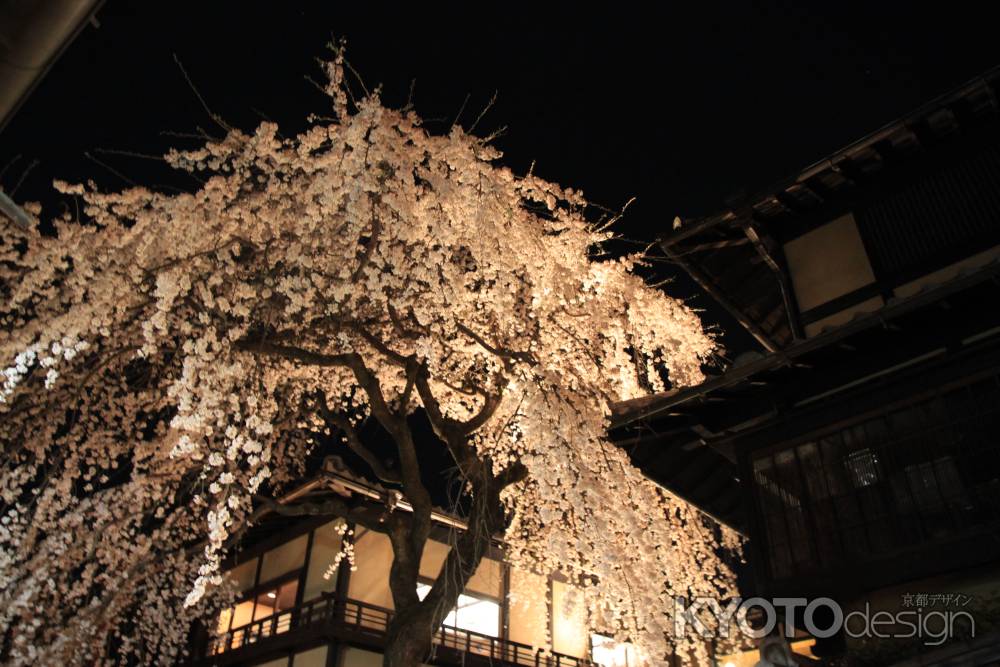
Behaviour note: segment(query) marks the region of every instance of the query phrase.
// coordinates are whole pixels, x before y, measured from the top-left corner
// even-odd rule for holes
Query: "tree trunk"
[[[518,463],[494,478],[491,461],[477,459],[466,435],[457,432],[453,426],[440,432],[465,478],[471,485],[471,507],[466,519],[468,526],[455,540],[434,583],[422,601],[416,595],[419,572],[419,564],[430,532],[431,518],[430,496],[417,478],[403,484],[410,496],[414,487],[420,489],[419,503],[412,497],[413,513],[408,516],[397,514],[389,520],[388,533],[393,548],[394,558],[390,573],[390,586],[396,611],[387,629],[383,667],[417,667],[429,656],[433,637],[450,611],[455,608],[458,598],[489,548],[494,535],[501,534],[508,523],[499,494],[505,486],[523,479],[527,470]],[[401,453],[416,459],[411,433],[404,428],[393,434]],[[424,396],[429,390],[418,379],[418,388]],[[420,470],[415,460],[403,466]],[[441,421],[439,411],[431,411]]]
[[[498,517],[503,517],[498,496],[486,492],[489,484],[478,487],[481,493],[475,496],[469,518],[470,528],[463,532],[451,549],[433,586],[422,601],[404,602],[406,596],[393,594],[398,608],[387,629],[383,667],[418,667],[429,655],[433,637],[447,615],[455,606],[468,581],[478,567],[490,544],[491,537],[496,530]],[[406,561],[400,562],[398,550],[391,575],[398,577],[397,587],[405,586],[408,591],[416,591],[418,573],[416,566],[406,567]],[[406,543],[397,537],[394,543]]]
[[[426,613],[395,614],[387,629],[386,644],[383,659],[383,667],[419,667],[429,655],[434,628],[431,625],[431,620]]]
[[[463,534],[446,559],[432,589],[423,600],[397,610],[387,628],[383,667],[419,667],[430,654],[432,639],[447,615],[456,605],[459,597],[472,573],[477,569],[489,543],[489,532],[474,530]],[[414,574],[412,589],[416,589],[417,580]]]

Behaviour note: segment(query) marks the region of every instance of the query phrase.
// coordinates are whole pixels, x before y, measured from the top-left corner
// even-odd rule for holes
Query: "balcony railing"
[[[389,609],[354,600],[339,600],[331,596],[324,596],[234,629],[210,639],[205,650],[203,664],[211,664],[224,653],[255,645],[270,638],[295,630],[306,629],[326,629],[333,635],[341,638],[362,637],[378,645],[383,640],[394,612]],[[593,663],[579,658],[535,648],[529,645],[476,632],[443,625],[435,634],[432,641],[435,646],[503,663],[525,667],[591,667]]]

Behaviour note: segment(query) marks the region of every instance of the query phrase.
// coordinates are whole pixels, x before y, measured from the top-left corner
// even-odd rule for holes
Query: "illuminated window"
[[[553,651],[581,659],[586,658],[589,650],[587,613],[582,591],[576,587],[564,582],[553,579],[551,583],[551,638]]]
[[[323,577],[341,549],[342,543],[341,531],[345,523],[343,519],[337,519],[317,528],[314,532],[310,556],[306,574],[302,599],[307,602],[316,598],[322,594],[334,591],[337,581],[337,576]]]
[[[548,617],[548,605],[547,596],[548,581],[546,577],[511,567],[510,572],[508,600],[509,604],[509,640],[535,647],[547,646],[548,629],[546,621]]]
[[[251,624],[271,617],[294,607],[299,580],[296,579],[263,591],[251,598],[240,602],[234,606],[223,610],[220,614],[217,629],[217,636],[224,639],[215,645],[212,652],[217,653],[240,647],[260,637],[283,633],[290,629],[291,621],[291,614],[279,615],[272,624],[265,622],[258,627],[248,628]],[[229,640],[225,641],[227,632],[232,634]]]
[[[845,458],[845,463],[851,477],[851,480],[855,488],[862,488],[870,486],[879,481],[878,465],[879,461],[877,455],[871,450],[866,448],[849,453]]]
[[[592,632],[591,637],[591,653],[593,662],[604,667],[635,667],[638,663],[634,646],[629,643],[619,642],[610,637]]]
[[[254,621],[268,618],[279,615],[272,623],[265,623],[261,629],[261,636],[267,636],[272,633],[281,633],[287,631],[290,627],[292,614],[282,613],[294,607],[298,585],[298,580],[292,580],[282,585],[258,594],[256,600],[254,615]]]
[[[238,591],[246,591],[253,587],[255,583],[258,566],[258,559],[255,558],[235,567],[227,572],[225,576],[230,580]]]
[[[308,535],[302,535],[297,538],[283,544],[265,553],[262,560],[260,575],[259,579],[262,584],[302,567],[304,563],[308,539]]]
[[[444,618],[443,625],[473,632],[493,637],[499,637],[500,615],[500,606],[498,602],[493,600],[468,594],[461,594],[454,609]],[[431,589],[430,584],[420,583],[417,587],[417,593],[421,601]]]
[[[351,572],[348,587],[348,598],[380,607],[392,609],[393,603],[387,574],[390,570],[393,559],[393,553],[391,543],[387,535],[369,530],[359,530],[355,537],[355,551],[357,570]]]
[[[220,653],[231,648],[237,648],[243,644],[245,635],[244,627],[252,621],[254,604],[254,599],[249,599],[241,602],[232,607],[225,609],[221,612],[217,629],[219,638],[225,638],[228,630],[233,629],[232,635],[228,642],[221,642],[216,644],[214,652]]]

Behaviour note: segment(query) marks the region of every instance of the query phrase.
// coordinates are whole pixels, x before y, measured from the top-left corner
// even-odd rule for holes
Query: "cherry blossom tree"
[[[260,510],[336,513],[390,537],[394,558],[389,581],[396,613],[388,630],[386,666],[420,664],[433,635],[493,540],[502,539],[508,559],[520,569],[563,572],[582,587],[593,624],[633,642],[653,665],[673,652],[673,595],[715,595],[733,588],[733,575],[718,557],[718,527],[643,477],[605,436],[612,403],[697,382],[714,344],[690,309],[632,273],[638,257],[608,258],[600,251],[610,234],[588,222],[582,193],[503,167],[493,145],[454,126],[445,135],[428,132],[413,111],[386,109],[376,92],[350,103],[340,54],[327,67],[334,119],[316,120],[300,136],[285,138],[267,121],[250,134],[234,129],[194,150],[172,150],[165,160],[204,182],[196,192],[170,195],[139,187],[117,193],[57,182],[57,189],[84,202],[85,220],[57,219],[50,234],[5,219],[0,244],[0,367],[6,366],[0,389],[0,622],[3,660],[16,664],[76,664],[135,660],[172,664],[183,654],[191,621],[208,617],[222,605],[220,561]],[[324,435],[338,437],[385,486],[401,491],[414,512],[391,512],[335,500],[285,510],[272,501],[305,473],[304,461]],[[431,528],[432,499],[420,473],[428,450],[445,447],[464,483],[468,530],[461,534],[424,601],[416,595],[418,565]],[[376,421],[396,446],[393,458],[380,457],[358,434],[361,419]],[[409,417],[422,410],[437,439],[416,438]],[[694,643],[679,651],[697,662],[700,648]]]

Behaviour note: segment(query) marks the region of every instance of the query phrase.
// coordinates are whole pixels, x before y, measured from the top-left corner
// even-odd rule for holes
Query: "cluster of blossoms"
[[[594,253],[610,236],[587,222],[583,194],[497,165],[498,150],[455,126],[445,136],[429,133],[414,112],[386,109],[373,94],[348,110],[341,63],[333,62],[329,91],[337,120],[318,122],[295,138],[283,138],[273,122],[165,157],[175,168],[193,171],[205,182],[196,192],[169,195],[142,188],[104,194],[92,186],[56,184],[85,203],[86,220],[56,219],[52,235],[0,221],[0,359],[8,364],[0,393],[0,637],[0,656],[12,664],[91,664],[133,654],[140,662],[174,664],[183,654],[189,623],[219,609],[219,563],[245,527],[257,494],[276,495],[301,476],[320,424],[311,399],[321,391],[330,409],[350,416],[391,408],[406,413],[434,407],[440,419],[475,424],[468,442],[498,473],[519,462],[528,478],[503,493],[513,520],[505,538],[513,563],[528,571],[560,570],[582,586],[593,624],[632,642],[654,663],[676,650],[697,660],[699,648],[671,646],[670,596],[731,593],[735,578],[718,556],[719,528],[644,478],[605,437],[612,403],[698,381],[715,344],[692,311],[631,273],[636,257],[600,261]],[[413,392],[411,365],[427,375],[427,386]],[[339,560],[354,561],[349,538]]]
[[[15,357],[13,365],[3,369],[4,383],[0,392],[0,403],[6,402],[8,397],[12,394],[21,380],[37,365],[46,371],[44,379],[44,389],[51,389],[60,375],[55,367],[60,360],[70,361],[80,352],[88,349],[88,342],[79,340],[74,340],[67,336],[61,340],[53,341],[49,349],[45,350],[41,343],[36,343],[30,346]]]
[[[349,529],[346,523],[338,525],[336,531],[341,537],[341,547],[328,566],[323,575],[324,580],[330,580],[337,572],[341,562],[346,559],[349,565],[350,571],[356,571],[355,553],[353,539],[354,533],[354,529]]]

